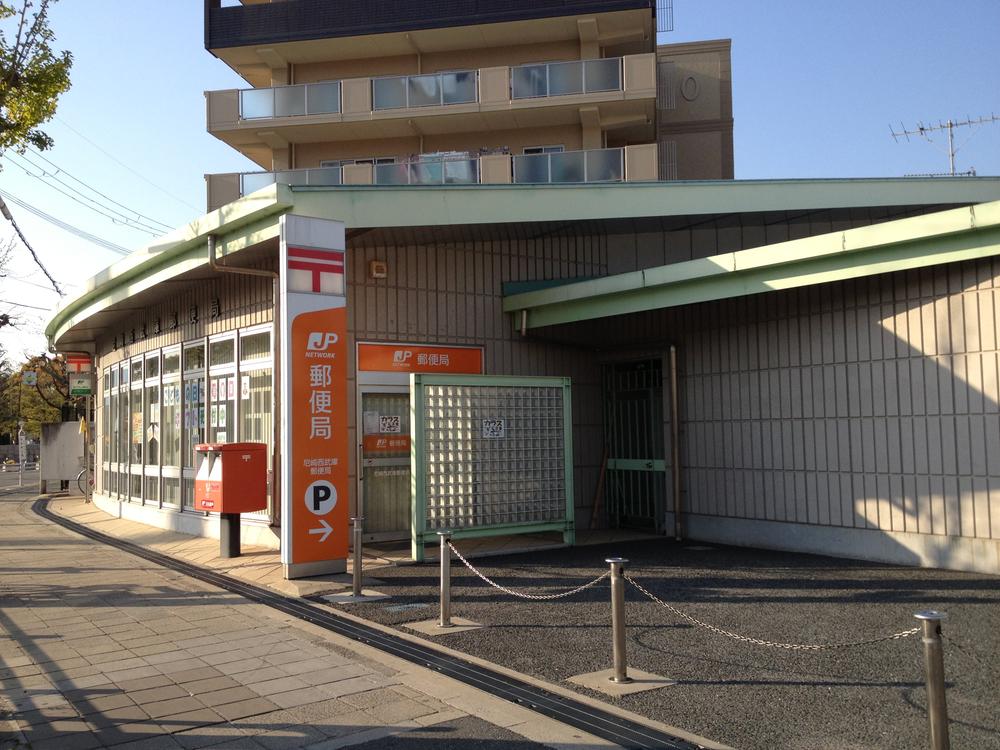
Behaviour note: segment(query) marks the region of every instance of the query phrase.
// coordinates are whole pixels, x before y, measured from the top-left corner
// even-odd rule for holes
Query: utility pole
[[[890,124],[890,131],[894,141],[898,143],[900,138],[904,138],[909,142],[911,136],[919,136],[933,144],[934,142],[930,134],[937,132],[947,132],[948,143],[947,152],[949,163],[948,175],[955,176],[956,172],[955,156],[962,146],[956,148],[954,130],[960,127],[971,127],[1000,122],[1000,117],[992,114],[974,119],[968,117],[964,120],[958,121],[949,118],[945,123],[940,122],[936,125],[925,125],[920,121],[915,129],[908,129],[901,123],[901,130],[897,132]],[[975,170],[971,169],[968,174],[975,175]]]

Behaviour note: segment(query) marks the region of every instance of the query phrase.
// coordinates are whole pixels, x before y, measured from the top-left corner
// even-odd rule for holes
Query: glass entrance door
[[[408,388],[362,386],[361,400],[361,476],[359,495],[362,499],[361,514],[365,517],[364,538],[369,541],[374,540],[408,539],[410,535],[410,402]]]

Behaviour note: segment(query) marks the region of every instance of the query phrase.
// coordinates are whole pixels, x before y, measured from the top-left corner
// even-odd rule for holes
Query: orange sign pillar
[[[286,579],[346,571],[349,534],[349,455],[347,397],[347,309],[346,305],[345,230],[341,222],[287,215],[281,217],[280,270],[280,299],[282,330],[280,345],[281,493],[281,558]]]

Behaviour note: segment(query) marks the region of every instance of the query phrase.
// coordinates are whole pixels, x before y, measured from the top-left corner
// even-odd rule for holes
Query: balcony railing
[[[439,159],[413,162],[375,165],[373,175],[373,182],[377,185],[433,185],[456,184],[479,184],[479,159]]]
[[[520,99],[613,91],[622,90],[622,58],[607,58],[592,60],[523,65],[511,68],[511,99]]]
[[[624,148],[517,155],[513,157],[513,182],[520,184],[610,182],[622,181],[625,175],[624,162]]]
[[[240,90],[240,118],[244,120],[319,114],[335,114],[341,112],[341,83],[337,81],[315,83],[267,88]]]
[[[342,169],[338,167],[323,167],[319,168],[288,170],[276,172],[252,172],[240,174],[240,196],[247,195],[275,182],[298,186],[334,186],[341,185],[343,181]]]
[[[477,70],[378,78],[372,80],[372,107],[374,111],[407,108],[472,103],[478,101]]]
[[[602,183],[626,181],[654,181],[658,179],[658,147],[654,142],[617,148],[521,155],[498,153],[471,158],[466,155],[426,155],[413,161],[385,164],[360,163],[343,166],[263,172],[207,175],[209,211],[276,182],[293,186],[394,185],[541,184]],[[676,152],[672,147],[667,155],[669,161],[676,163]],[[676,168],[665,171],[668,177],[676,178]]]

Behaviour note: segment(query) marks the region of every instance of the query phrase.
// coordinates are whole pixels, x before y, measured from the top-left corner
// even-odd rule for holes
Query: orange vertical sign
[[[281,319],[284,323],[280,341],[281,509],[281,559],[286,577],[293,578],[345,571],[348,550],[350,490],[348,477],[351,452],[348,443],[346,261],[344,223],[285,214],[280,218],[281,238],[280,251]]]
[[[346,558],[348,553],[348,464],[346,307],[302,313],[292,321],[291,424],[294,441],[291,448],[291,485],[288,489],[294,509],[291,517],[293,536],[291,563],[296,564]]]

